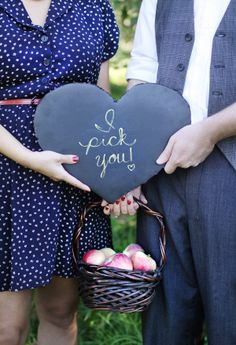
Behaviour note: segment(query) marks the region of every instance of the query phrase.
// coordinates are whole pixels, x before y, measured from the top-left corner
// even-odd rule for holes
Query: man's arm
[[[128,81],[128,84],[127,88],[128,90],[137,85],[139,85],[145,83],[144,81],[132,79]]]
[[[165,149],[157,160],[158,165],[166,163],[165,168],[166,173],[171,174],[179,167],[183,168],[194,167],[203,162],[212,151],[216,143],[223,139],[236,135],[236,103],[233,103],[232,105],[198,123],[186,126],[175,133],[170,139]]]
[[[217,142],[223,139],[236,135],[236,103],[233,103],[233,104],[212,116],[208,117],[206,120],[207,125],[208,125],[213,137],[214,141]]]
[[[221,140],[236,134],[236,103],[218,113],[200,122],[184,127],[173,135],[170,139],[166,148],[157,160],[158,165],[166,163],[165,170],[168,174],[174,172],[177,167],[187,168],[192,166],[196,166],[206,159],[206,158],[212,151],[216,143]],[[155,42],[155,17],[157,0],[143,0],[139,16],[132,53],[131,61],[128,68],[127,77],[129,80],[129,88],[144,82],[155,82],[158,68],[158,61]]]
[[[155,28],[155,23],[157,0],[143,0],[141,6],[135,34],[131,56],[126,76],[128,80],[132,80],[131,84],[135,85],[134,79],[142,82],[147,82],[154,83],[156,82],[158,66],[158,60],[156,47]]]

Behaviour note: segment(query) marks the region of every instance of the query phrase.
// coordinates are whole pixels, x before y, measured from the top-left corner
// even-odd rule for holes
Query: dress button
[[[47,42],[48,40],[48,36],[46,35],[42,35],[41,38],[42,43],[43,42]]]
[[[224,94],[220,91],[216,90],[217,91],[213,91],[212,94],[214,96],[221,96]]]
[[[218,31],[215,36],[221,38],[225,37],[226,35],[227,34],[221,31]]]
[[[49,83],[48,82],[48,78],[47,77],[43,77],[42,79],[42,83],[45,84]]]
[[[44,58],[43,61],[44,66],[46,66],[46,67],[50,65],[50,59],[48,58]]]
[[[185,67],[182,63],[181,63],[177,65],[177,70],[180,71],[184,71]]]
[[[188,42],[192,41],[193,37],[192,34],[188,33],[185,35],[185,41]]]

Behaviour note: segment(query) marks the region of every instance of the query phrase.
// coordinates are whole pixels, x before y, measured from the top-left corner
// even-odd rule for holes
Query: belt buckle
[[[36,100],[37,98],[35,95],[31,100],[31,105],[33,106],[37,106],[38,104]]]

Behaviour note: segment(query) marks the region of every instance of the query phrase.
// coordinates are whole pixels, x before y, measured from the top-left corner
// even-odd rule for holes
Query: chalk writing
[[[133,162],[133,147],[136,143],[136,139],[129,141],[127,133],[125,133],[125,129],[120,126],[117,130],[115,127],[115,109],[109,109],[105,114],[104,118],[105,120],[105,128],[95,123],[95,127],[98,132],[98,135],[93,137],[88,140],[87,145],[79,141],[79,145],[85,149],[85,154],[88,155],[92,150],[96,150],[96,148],[104,147],[116,148],[123,147],[125,152],[120,152],[123,150],[119,149],[119,152],[115,152],[110,154],[105,153],[96,155],[95,158],[96,162],[96,166],[101,169],[100,177],[103,178],[105,177],[107,169],[109,165],[120,164],[126,164],[128,170],[132,172],[135,168],[135,164]],[[103,136],[108,133],[108,138]]]

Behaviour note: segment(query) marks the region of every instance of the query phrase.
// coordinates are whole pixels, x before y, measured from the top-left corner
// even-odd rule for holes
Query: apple
[[[110,248],[103,248],[99,250],[104,253],[106,259],[115,254],[117,253],[112,249]]]
[[[126,255],[130,257],[132,257],[137,251],[144,252],[144,249],[139,245],[135,243],[131,243],[133,244],[128,245],[123,252]]]
[[[151,257],[148,256],[148,258],[150,262],[152,269],[150,270],[155,271],[157,268],[157,264],[155,260]]]
[[[98,265],[102,265],[104,262],[106,258],[104,253],[99,250],[93,249],[87,252],[83,255],[83,261],[88,264]]]
[[[154,271],[156,268],[156,263],[154,259],[142,252],[138,251],[132,257],[133,266],[134,270],[149,271]]]
[[[118,268],[126,270],[133,270],[133,265],[131,259],[126,255],[122,253],[116,253],[110,257],[104,262],[104,266]]]

